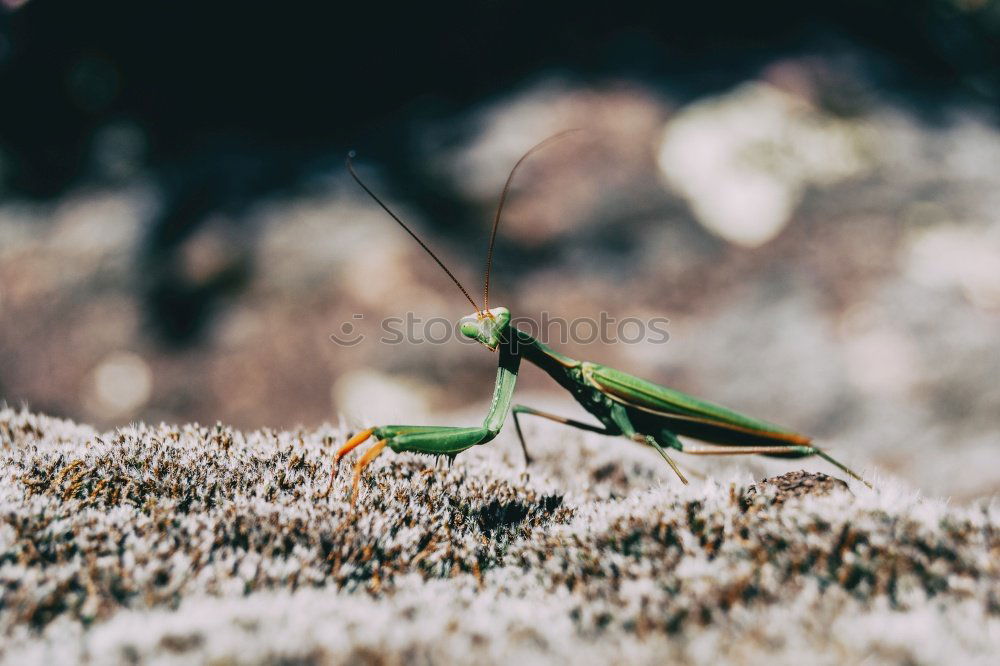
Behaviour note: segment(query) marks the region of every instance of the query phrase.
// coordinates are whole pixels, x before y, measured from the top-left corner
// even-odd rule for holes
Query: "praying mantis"
[[[355,503],[363,470],[388,448],[396,453],[412,452],[453,458],[466,449],[492,441],[499,433],[510,411],[527,465],[531,463],[518,415],[534,415],[589,432],[622,437],[654,448],[684,484],[689,483],[667,449],[695,455],[759,454],[785,458],[820,457],[871,488],[859,475],[813,444],[812,439],[792,430],[594,362],[582,361],[563,355],[510,324],[512,315],[506,307],[489,307],[489,286],[494,246],[503,208],[517,168],[531,155],[576,130],[568,130],[547,138],[530,149],[515,163],[502,190],[489,239],[481,308],[447,267],[416,234],[371,191],[354,171],[350,154],[345,162],[351,175],[361,188],[422,247],[448,276],[474,308],[474,312],[459,321],[459,332],[492,352],[499,352],[498,367],[490,409],[481,425],[468,427],[405,425],[372,426],[355,434],[335,453],[329,486],[319,497],[329,496],[342,458],[372,437],[377,441],[357,461],[353,470],[351,505]],[[511,402],[521,360],[535,364],[563,388],[602,425],[597,426]],[[680,440],[683,435],[709,444],[694,447]]]

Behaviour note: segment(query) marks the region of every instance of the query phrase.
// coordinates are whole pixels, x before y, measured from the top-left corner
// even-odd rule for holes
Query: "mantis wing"
[[[683,392],[662,386],[621,371],[594,363],[584,362],[581,368],[585,381],[613,400],[662,422],[662,426],[678,434],[687,435],[710,442],[725,444],[753,444],[767,442],[794,445],[808,445],[812,439],[778,425],[748,416],[722,406],[696,398]]]

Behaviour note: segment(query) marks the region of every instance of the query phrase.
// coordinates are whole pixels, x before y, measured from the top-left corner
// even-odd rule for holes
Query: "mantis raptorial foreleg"
[[[474,445],[488,441],[496,434],[484,427],[414,426],[383,426],[364,430],[354,435],[336,452],[332,465],[330,481],[325,491],[316,497],[320,499],[327,497],[332,490],[339,468],[339,463],[342,458],[369,439],[374,437],[378,440],[357,462],[354,467],[351,501],[352,506],[357,497],[360,476],[366,466],[372,462],[387,447],[395,452],[412,451],[450,457]]]
[[[374,437],[379,441],[356,463],[351,498],[352,506],[357,498],[360,473],[386,447],[397,453],[412,452],[451,457],[476,445],[492,441],[500,431],[509,409],[521,359],[514,345],[504,344],[500,349],[499,362],[491,407],[481,427],[423,426],[393,425],[365,429],[352,437],[335,453],[329,486],[318,498],[326,498],[331,491],[337,474],[339,462],[344,456],[370,438]]]

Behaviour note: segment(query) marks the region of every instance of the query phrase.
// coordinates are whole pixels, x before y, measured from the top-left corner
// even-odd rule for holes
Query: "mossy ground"
[[[315,499],[329,479],[331,454],[348,432],[331,426],[316,430],[239,432],[222,426],[135,426],[108,432],[7,408],[0,412],[0,656],[9,663],[317,663],[535,663],[650,663],[804,659],[811,662],[985,663],[1000,650],[1000,506],[985,501],[961,507],[926,499],[887,480],[876,480],[875,491],[810,474],[794,474],[751,490],[746,474],[678,484],[651,451],[539,425],[532,435],[537,461],[526,474],[512,447],[484,447],[459,457],[451,469],[437,469],[428,457],[383,455],[369,470],[355,511],[348,505],[350,475],[343,469],[329,499]]]

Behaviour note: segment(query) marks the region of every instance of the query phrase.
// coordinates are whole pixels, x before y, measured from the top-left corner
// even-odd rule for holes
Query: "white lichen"
[[[107,433],[31,413],[0,410],[0,655],[5,663],[342,663],[368,660],[389,663],[494,663],[554,661],[580,663],[660,663],[671,659],[697,663],[803,659],[812,662],[986,663],[1000,648],[1000,506],[986,501],[963,507],[925,498],[891,480],[877,479],[875,492],[859,485],[798,497],[765,484],[750,494],[747,477],[677,484],[653,454],[625,443],[551,429],[543,423],[528,429],[537,462],[527,475],[500,444],[462,454],[450,470],[435,470],[429,457],[383,455],[364,477],[356,514],[349,507],[350,475],[343,469],[329,499],[315,499],[328,483],[332,452],[348,433],[338,429],[239,432],[223,426],[136,425]]]

